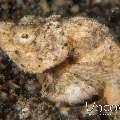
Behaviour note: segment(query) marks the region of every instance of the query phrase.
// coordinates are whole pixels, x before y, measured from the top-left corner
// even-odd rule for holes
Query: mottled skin
[[[92,98],[93,95],[97,95],[101,97],[106,99],[108,104],[120,104],[120,96],[119,98],[120,90],[120,49],[117,43],[109,32],[108,28],[103,25],[92,19],[82,17],[66,18],[63,19],[58,16],[52,16],[48,18],[38,18],[29,16],[25,17],[17,24],[11,22],[7,23],[1,22],[0,25],[0,46],[18,66],[26,72],[35,73],[43,73],[47,72],[45,81],[43,80],[44,85],[46,83],[50,87],[55,88],[48,92],[44,90],[42,91],[47,93],[47,97],[52,101],[58,103],[64,103],[74,104],[83,102],[88,99]]]
[[[41,73],[47,69],[48,69],[60,63],[66,58],[68,54],[68,50],[67,46],[63,45],[66,43],[66,39],[63,35],[62,37],[62,28],[57,28],[56,31],[52,31],[58,26],[59,26],[58,22],[54,23],[50,22],[52,23],[45,23],[45,25],[41,24],[37,25],[38,24],[33,24],[29,25],[23,24],[16,25],[12,23],[7,24],[3,23],[1,23],[1,27],[2,25],[0,32],[1,32],[0,36],[1,38],[0,45],[11,57],[11,59],[17,63],[19,67],[26,71],[33,73]],[[48,24],[53,24],[55,25],[50,25]],[[59,42],[56,40],[59,39]],[[4,28],[5,26],[5,30]]]

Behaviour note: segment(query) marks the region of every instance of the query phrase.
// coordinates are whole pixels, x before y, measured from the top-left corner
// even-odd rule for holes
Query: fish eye
[[[29,37],[29,34],[23,34],[22,33],[21,38],[26,39],[30,38]]]
[[[31,33],[23,32],[21,33],[16,33],[14,37],[14,41],[19,43],[24,44],[30,43],[35,39],[35,35]]]

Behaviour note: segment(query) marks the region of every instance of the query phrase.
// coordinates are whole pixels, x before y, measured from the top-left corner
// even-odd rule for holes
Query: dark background
[[[78,119],[60,117],[62,116],[57,112],[57,108],[53,110],[54,106],[53,104],[48,102],[47,100],[40,97],[39,93],[39,89],[40,87],[36,85],[37,77],[36,75],[32,75],[28,73],[25,73],[17,68],[17,67],[8,57],[1,49],[0,51],[0,120],[54,120],[76,120]],[[39,16],[46,17],[53,14],[60,14],[64,17],[65,16],[77,16],[75,15],[87,16],[96,19],[102,23],[106,24],[110,29],[112,31],[115,33],[115,37],[119,40],[120,40],[120,1],[118,0],[0,0],[0,21],[5,21],[12,20],[16,22],[21,18],[26,15],[34,15]],[[20,110],[17,110],[23,107],[22,104],[32,103],[31,112],[32,116],[30,118],[26,119],[20,119],[19,114],[20,116]],[[53,117],[52,118],[50,117],[51,113],[55,113]],[[37,93],[37,97],[33,95]],[[103,120],[103,118],[99,118],[99,120]],[[115,118],[109,118],[112,120]],[[105,120],[108,118],[104,118]],[[38,110],[37,112],[35,111]]]

